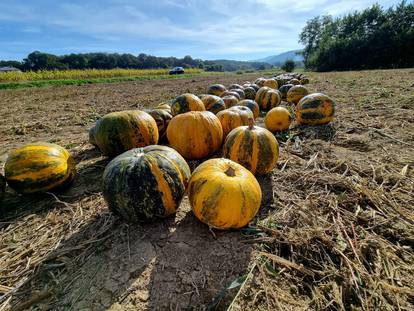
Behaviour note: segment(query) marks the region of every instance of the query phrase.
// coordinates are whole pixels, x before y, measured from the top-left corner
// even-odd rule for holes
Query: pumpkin
[[[250,87],[254,88],[256,92],[261,88],[256,84],[251,84]]]
[[[286,100],[287,96],[287,92],[290,91],[288,90],[294,86],[293,84],[286,84],[282,86],[279,89],[280,93],[281,93],[283,101],[284,100]]]
[[[223,157],[228,158],[242,165],[254,174],[265,174],[271,171],[277,163],[279,152],[278,142],[272,133],[265,128],[259,127],[253,125],[253,119],[249,119],[249,126],[241,126],[234,129],[230,132],[226,138],[223,149]]]
[[[253,174],[240,165],[230,160],[221,158],[216,158],[205,161],[195,169],[190,179],[188,187],[188,195],[191,207],[194,214],[200,221],[211,227],[220,229],[241,228],[248,224],[255,216],[260,206],[261,202],[262,194],[260,186]]]
[[[254,118],[256,119],[259,115],[260,109],[259,110],[259,105],[253,100],[246,99],[244,100],[239,101],[237,105],[240,106],[244,106],[249,108],[253,113]]]
[[[96,147],[97,147],[95,137],[96,127],[94,124],[94,126],[90,128],[89,133],[89,143]]]
[[[171,106],[171,113],[173,116],[190,111],[205,111],[205,108],[203,103],[200,98],[193,94],[186,93],[177,97],[172,101]]]
[[[245,94],[244,90],[240,89],[233,89],[232,91],[237,93],[242,101],[242,99],[245,99]]]
[[[256,91],[253,87],[249,86],[249,87],[244,88],[245,97],[246,99],[255,100],[256,92]]]
[[[240,95],[235,91],[237,90],[233,90],[231,91],[226,91],[221,94],[220,97],[223,97],[221,98],[228,96],[234,96],[239,100],[241,99]]]
[[[300,85],[301,84],[299,80],[295,78],[290,80],[289,79],[289,84],[298,85]]]
[[[306,77],[302,77],[300,80],[300,84],[304,85],[309,84],[309,79]]]
[[[109,113],[96,122],[94,134],[95,143],[103,154],[109,156],[115,156],[133,148],[142,147],[153,144],[157,144],[159,137],[157,125],[153,117],[144,111],[134,110],[127,111],[124,111]]]
[[[264,83],[266,79],[262,77],[258,78],[254,81],[254,85],[255,83],[259,88],[260,86],[260,88],[264,86]]]
[[[176,150],[183,156],[188,159],[200,159],[211,155],[219,149],[223,140],[223,130],[220,121],[212,112],[206,111],[202,112],[198,111],[194,111],[175,116],[170,122],[167,131],[167,137],[170,144]]]
[[[296,120],[298,124],[305,125],[319,125],[326,124],[330,122],[334,119],[335,109],[335,102],[331,98],[324,94],[320,93],[313,93],[302,98],[296,107]]]
[[[243,89],[243,87],[239,84],[232,84],[227,88],[230,90],[239,89]]]
[[[169,123],[172,118],[172,116],[167,110],[159,109],[153,109],[148,111],[148,115],[149,113],[154,119],[157,125],[159,136],[159,140],[163,139],[165,137],[167,128]]]
[[[266,114],[264,121],[265,125],[265,126],[269,131],[273,132],[277,131],[281,131],[289,129],[289,127],[292,121],[292,118],[289,111],[284,107],[276,107],[272,109]]]
[[[164,110],[171,114],[172,113],[171,110],[171,106],[169,104],[165,103],[161,103],[154,108],[155,109],[159,109]]]
[[[4,169],[5,173],[5,177],[9,186],[17,192],[25,194],[41,192],[45,192],[53,189],[67,185],[74,179],[76,171],[75,168],[75,163],[70,153],[64,148],[58,145],[44,142],[29,144],[14,150],[10,152],[6,161]]]
[[[307,88],[301,85],[293,85],[295,86],[291,87],[287,93],[287,94],[286,98],[288,102],[296,104],[298,103],[300,99],[309,94],[309,92]]]
[[[272,89],[268,87],[264,87],[260,88],[256,95],[255,101],[257,102],[261,110],[265,110],[266,111],[271,109],[277,106],[281,103],[281,95],[279,91],[277,90]]]
[[[276,80],[277,84],[278,84],[278,88],[281,89],[279,88],[285,84],[285,79],[279,77],[275,77],[272,79]]]
[[[265,86],[269,87],[273,89],[278,89],[278,82],[274,79],[267,79],[263,82],[263,86]]]
[[[239,100],[237,97],[233,96],[225,96],[222,98],[225,104],[226,108],[229,108],[238,104]]]
[[[106,167],[103,174],[103,196],[108,205],[109,209],[115,214],[130,222],[148,222],[174,214],[179,206],[184,194],[191,174],[189,166],[181,155],[170,147],[157,145],[153,145],[142,148],[136,148],[125,152],[113,159]]]
[[[223,132],[225,138],[229,132],[238,126],[247,125],[249,118],[254,118],[253,112],[247,107],[241,106],[234,106],[218,113],[217,116],[222,126]]]
[[[220,84],[215,84],[208,86],[208,87],[206,91],[207,94],[219,96],[225,91],[226,91],[226,87],[224,85]]]
[[[0,200],[2,200],[3,199],[6,188],[6,180],[2,174],[0,172]]]
[[[200,97],[207,111],[209,111],[215,114],[219,113],[218,112],[223,110],[227,108],[226,107],[225,103],[221,97],[213,95],[204,95]]]

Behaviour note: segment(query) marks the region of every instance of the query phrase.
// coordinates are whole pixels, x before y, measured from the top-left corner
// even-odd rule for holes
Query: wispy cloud
[[[27,40],[26,53],[37,48],[36,39],[47,37],[50,42],[50,50],[69,52],[72,46],[93,46],[110,51],[123,51],[127,52],[142,51],[158,55],[175,55],[190,54],[196,57],[210,58],[231,57],[248,59],[256,56],[276,53],[299,48],[298,35],[307,20],[316,15],[331,14],[338,15],[373,4],[371,0],[341,0],[337,1],[319,0],[246,0],[242,1],[230,0],[226,1],[220,0],[160,0],[151,2],[131,0],[64,0],[60,1],[44,0],[25,1],[21,0],[3,0],[0,4],[0,26],[13,26],[14,35],[8,34],[11,40]],[[381,1],[386,6],[393,5],[396,1]],[[46,45],[42,41],[41,48]]]

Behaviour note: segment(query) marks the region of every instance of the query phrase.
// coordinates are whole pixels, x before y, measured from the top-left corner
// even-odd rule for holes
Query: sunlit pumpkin
[[[231,84],[228,88],[229,90],[238,89],[244,89],[242,88],[244,87],[239,84]]]
[[[244,88],[245,96],[246,99],[255,100],[256,92],[256,90],[251,86],[249,86]]]
[[[298,124],[305,125],[319,125],[326,124],[330,122],[334,119],[335,109],[335,102],[328,96],[322,93],[314,93],[306,96],[301,99],[296,107],[296,120]]]
[[[250,123],[248,126],[241,126],[234,129],[227,135],[223,148],[223,157],[228,158],[242,165],[254,174],[262,175],[272,171],[277,162],[279,153],[279,148],[277,140],[271,132],[264,128],[253,125],[253,119],[249,119]]]
[[[229,90],[231,91],[226,91],[221,94],[220,97],[223,97],[221,98],[228,96],[235,96],[239,101],[241,98],[241,96],[234,90]]]
[[[193,94],[187,93],[179,96],[174,99],[171,104],[171,113],[173,116],[190,111],[205,111],[205,108],[203,103],[200,98]]]
[[[260,88],[256,95],[255,101],[257,102],[261,110],[267,111],[277,106],[281,103],[281,95],[279,91],[268,87],[264,87]]]
[[[295,78],[290,80],[289,79],[289,84],[298,85],[300,85],[301,84],[299,80]]]
[[[170,146],[177,150],[179,153],[187,159],[200,159],[209,156],[218,150],[221,146],[223,139],[223,130],[220,121],[212,112],[206,111],[193,111],[175,116],[170,122],[167,131],[167,136]]]
[[[227,90],[225,86],[221,84],[215,84],[208,86],[208,87],[206,91],[207,94],[219,96],[225,91]]]
[[[153,117],[156,122],[158,130],[159,136],[159,140],[163,139],[166,135],[166,131],[169,123],[172,118],[172,115],[167,111],[169,110],[157,109],[153,109],[148,111],[149,114]]]
[[[233,89],[230,91],[235,92],[239,95],[240,99],[241,100],[245,99],[245,93],[243,89],[242,89],[236,88],[238,89]]]
[[[300,100],[300,99],[309,94],[309,92],[307,88],[301,85],[293,85],[295,86],[291,87],[287,93],[287,101],[291,103],[297,104]]]
[[[103,196],[110,210],[124,219],[131,222],[144,222],[151,221],[168,216],[175,213],[184,195],[190,176],[190,169],[184,158],[173,149],[166,146],[153,145],[142,148],[136,148],[128,151],[114,158],[107,166],[103,174]]]
[[[194,215],[202,222],[211,227],[221,229],[241,228],[248,224],[254,217],[259,209],[261,202],[262,194],[260,186],[253,174],[242,166],[230,160],[221,158],[216,158],[205,161],[195,169],[190,179],[188,187],[188,196]]]
[[[154,108],[154,109],[158,109],[165,110],[169,113],[171,114],[172,113],[171,108],[171,106],[169,104],[165,103],[161,103]]]
[[[153,117],[144,111],[134,110],[130,110],[128,111],[124,111],[109,113],[97,121],[95,126],[94,137],[96,145],[104,155],[111,156],[116,156],[130,149],[147,146],[148,145],[157,144],[159,137],[157,125]]]
[[[264,120],[265,126],[268,130],[272,132],[281,131],[289,129],[289,127],[292,121],[292,118],[290,112],[284,107],[280,107],[280,106],[272,109],[267,113]]]
[[[215,114],[219,113],[218,112],[223,110],[227,108],[226,107],[225,103],[221,97],[213,95],[209,95],[208,94],[200,96],[200,97],[207,111],[209,111]]]
[[[238,104],[239,100],[237,97],[233,96],[225,96],[222,98],[225,104],[226,108],[231,108],[229,107],[236,106]]]
[[[64,148],[58,145],[44,142],[29,144],[11,151],[9,154],[4,167],[5,177],[9,186],[17,192],[25,194],[41,192],[45,192],[53,189],[67,185],[74,179],[76,171],[75,168],[75,163],[70,153]]]
[[[260,112],[259,105],[253,100],[246,99],[244,100],[239,101],[237,105],[240,106],[244,106],[249,108],[253,113],[255,120],[259,115]]]
[[[288,90],[294,86],[293,84],[286,84],[284,85],[279,88],[279,92],[281,93],[282,100],[286,100],[287,96],[287,92],[290,91]]]
[[[239,126],[247,125],[249,118],[254,118],[253,112],[248,107],[242,106],[235,106],[219,112],[217,116],[221,123],[223,129],[223,133],[224,137],[233,129]]]
[[[265,86],[269,87],[273,89],[278,89],[278,82],[274,79],[270,78],[272,79],[267,79],[263,82],[263,86]]]

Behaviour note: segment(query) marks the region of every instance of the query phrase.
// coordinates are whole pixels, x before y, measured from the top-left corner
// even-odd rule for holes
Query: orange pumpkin
[[[227,108],[226,107],[225,103],[221,97],[213,95],[202,95],[200,97],[207,111],[210,111],[216,114],[220,111],[221,111]]]
[[[292,121],[292,118],[290,112],[284,107],[276,107],[272,109],[271,109],[266,115],[264,120],[265,126],[268,130],[272,132],[281,131],[289,129],[289,127]]]
[[[278,89],[278,82],[274,79],[267,79],[263,82],[263,86],[265,86],[269,87],[273,89]]]
[[[206,111],[192,111],[175,116],[170,122],[167,131],[167,136],[170,146],[177,150],[182,156],[188,159],[200,159],[209,156],[218,150],[222,144],[223,136],[223,130],[220,121],[212,112]]]
[[[246,99],[244,100],[239,101],[237,105],[242,106],[248,107],[253,113],[255,119],[259,116],[260,110],[259,105],[253,100]]]
[[[261,110],[265,110],[266,111],[271,109],[277,106],[281,103],[281,93],[277,90],[272,89],[268,87],[263,87],[261,88],[260,88],[256,95],[255,101],[257,102]]]
[[[223,130],[224,137],[233,129],[239,126],[247,125],[249,118],[254,118],[252,111],[248,107],[240,106],[235,106],[219,112],[217,116],[222,126]]]
[[[226,87],[224,85],[220,84],[215,84],[208,86],[208,87],[206,91],[207,94],[219,96],[225,91],[226,91]]]
[[[203,103],[200,98],[193,94],[186,93],[175,98],[171,104],[171,113],[173,116],[190,111],[205,111],[205,108]]]
[[[229,107],[235,106],[237,105],[239,101],[237,97],[233,96],[225,96],[222,98],[225,104],[226,108],[231,108]]]
[[[295,85],[289,89],[287,93],[287,101],[291,103],[297,104],[303,97],[309,94],[309,92],[307,88],[301,85]]]

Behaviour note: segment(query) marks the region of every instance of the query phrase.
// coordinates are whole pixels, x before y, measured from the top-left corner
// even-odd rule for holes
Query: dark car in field
[[[175,67],[173,68],[169,71],[169,73],[170,75],[175,74],[184,74],[184,72],[185,72],[183,67]]]

